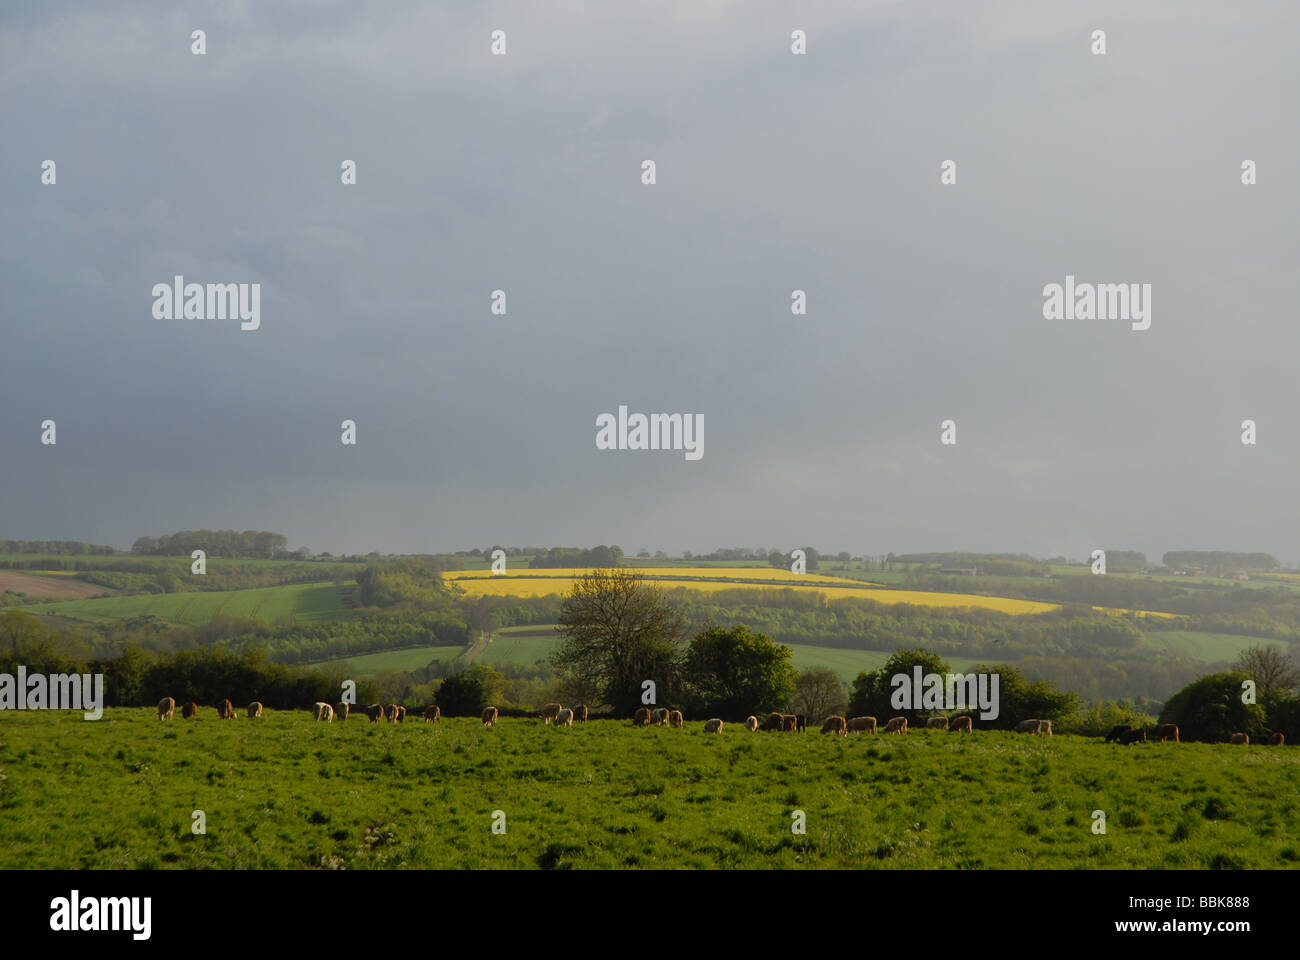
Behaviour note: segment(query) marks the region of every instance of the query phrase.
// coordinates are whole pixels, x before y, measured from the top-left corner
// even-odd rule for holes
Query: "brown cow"
[[[1020,733],[1040,733],[1040,721],[1036,719],[1027,719],[1018,723],[1015,728],[1015,732]]]
[[[254,701],[248,705],[247,716],[250,718],[262,718],[263,714],[263,704],[259,701]]]
[[[365,709],[371,723],[380,723],[384,721],[385,715],[384,708],[382,704],[377,703],[370,705]]]
[[[952,718],[948,727],[949,732],[972,732],[972,717],[964,715],[958,717]]]
[[[775,712],[769,714],[764,722],[762,729],[766,731],[778,731],[782,729],[784,722],[782,714]]]
[[[498,719],[498,709],[494,706],[488,706],[482,712],[481,719],[484,726],[495,726]]]
[[[1039,723],[1038,733],[1047,736],[1052,736],[1051,721],[1049,720],[1040,720]]]
[[[423,715],[426,722],[440,722],[440,708],[436,705],[432,705],[427,707]]]
[[[580,704],[573,708],[575,720],[582,722],[586,722],[588,718],[588,706],[585,704]]]
[[[191,701],[183,705],[182,710],[182,714],[183,718],[197,718],[198,712],[198,706],[196,702]]]
[[[751,732],[757,731],[758,725],[758,721],[756,717],[751,715],[746,719],[745,724],[747,730]]]
[[[831,716],[825,720],[821,730],[822,733],[835,733],[842,736],[846,736],[846,719],[842,716]]]
[[[1169,723],[1160,725],[1157,730],[1157,736],[1158,742],[1163,742],[1170,738],[1175,742],[1179,742],[1179,730],[1176,724]]]
[[[396,723],[398,720],[398,716],[399,708],[397,704],[390,704],[387,708],[387,718],[389,722]]]
[[[669,727],[679,729],[683,727],[684,721],[682,712],[678,710],[671,710],[669,716]]]
[[[864,732],[875,733],[877,728],[877,722],[875,717],[865,716],[849,718],[846,722],[846,732]]]
[[[1147,743],[1147,735],[1145,729],[1131,729],[1121,735],[1118,742],[1122,745],[1129,745],[1133,743]]]
[[[797,732],[798,718],[796,714],[783,714],[782,719],[783,723],[782,730],[786,732]]]
[[[236,716],[233,705],[229,699],[223,699],[218,706],[219,716],[222,719],[232,719]]]
[[[539,718],[543,720],[544,724],[550,724],[556,717],[563,707],[560,703],[555,702],[551,702],[544,705]]]
[[[557,727],[572,727],[573,723],[573,710],[566,708],[559,711],[553,724]]]
[[[1231,734],[1230,743],[1236,745],[1249,745],[1249,737],[1246,733],[1240,732]]]
[[[723,726],[723,721],[717,718],[713,718],[706,721],[704,728],[704,732],[709,733],[721,733]]]
[[[651,724],[661,726],[667,725],[670,711],[666,708],[661,707],[657,707],[651,710]]]
[[[333,708],[329,703],[321,701],[314,702],[313,712],[315,721],[321,721],[332,722],[333,716]]]
[[[644,707],[636,709],[633,719],[636,726],[645,726],[650,724],[651,720],[651,713],[648,708]]]
[[[340,701],[335,706],[335,713],[337,718],[342,721],[346,721],[349,717],[350,713],[350,704],[345,701]]]
[[[407,711],[404,705],[399,705],[397,708],[397,722],[403,722],[406,715]]]
[[[890,719],[882,732],[886,734],[891,733],[897,733],[903,735],[907,734],[907,719],[904,717],[895,717]]]
[[[926,722],[926,728],[931,729],[948,730],[949,720],[945,717],[929,717]]]
[[[1264,745],[1280,746],[1284,745],[1284,734],[1281,732],[1275,732],[1268,739],[1264,741]]]
[[[172,720],[175,712],[175,700],[171,697],[165,697],[158,703],[158,718],[161,720]]]

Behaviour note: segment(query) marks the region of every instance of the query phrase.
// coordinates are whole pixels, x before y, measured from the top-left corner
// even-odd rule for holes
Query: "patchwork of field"
[[[1295,868],[1300,861],[1300,750],[1201,744],[1147,744],[1126,748],[1069,735],[1044,738],[981,730],[969,735],[920,730],[905,736],[752,733],[728,722],[721,734],[705,735],[697,718],[685,730],[637,729],[622,721],[594,721],[565,730],[510,717],[487,729],[475,719],[373,725],[357,717],[345,722],[313,723],[307,710],[268,711],[264,720],[157,720],[152,709],[108,709],[101,721],[83,721],[79,713],[29,711],[0,713],[0,814],[10,826],[0,847],[0,869],[730,868],[1129,868]],[[1106,814],[1106,834],[1092,832],[1096,809]],[[205,833],[192,833],[195,810],[204,814]],[[793,832],[802,813],[805,833]]]
[[[196,625],[206,623],[219,614],[255,617],[271,622],[283,617],[291,617],[300,622],[338,618],[343,610],[339,589],[331,584],[298,584],[232,591],[134,595],[30,605],[20,608],[37,615],[53,615],[77,621],[100,623],[146,615],[150,615],[179,624]]]
[[[105,587],[71,579],[72,571],[46,571],[24,572],[0,570],[0,593],[11,591],[33,597],[52,597],[85,598],[111,594],[115,592]]]

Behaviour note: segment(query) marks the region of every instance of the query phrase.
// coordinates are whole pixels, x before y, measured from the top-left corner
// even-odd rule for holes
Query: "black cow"
[[[796,720],[796,728],[798,732],[806,732],[806,715],[797,715]]]
[[[1131,729],[1121,735],[1119,742],[1123,745],[1128,745],[1136,742],[1147,743],[1147,738],[1146,731]]]
[[[1133,729],[1128,725],[1117,725],[1105,736],[1105,743],[1114,740],[1118,741],[1121,735]]]

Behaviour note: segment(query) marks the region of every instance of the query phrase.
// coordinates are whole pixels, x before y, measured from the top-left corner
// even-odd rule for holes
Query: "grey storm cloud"
[[[619,544],[626,550],[811,544],[830,551],[991,550],[1085,557],[1094,547],[1268,550],[1290,562],[1300,435],[1294,420],[1297,279],[1296,102],[1300,13],[1291,3],[763,3],[6,4],[0,15],[0,333],[0,536],[116,543],[185,527],[271,528],[314,550],[436,551],[490,544]],[[1042,288],[1065,279],[1152,284],[1152,328],[1140,333],[1114,320],[1044,320]],[[193,282],[260,282],[261,329],[241,333],[238,321],[154,319],[150,289],[178,274]],[[624,405],[639,412],[703,414],[705,456],[596,450],[596,417]],[[940,421],[957,421],[958,445],[939,445]],[[491,30],[507,31],[508,55],[489,55]],[[790,314],[791,290],[807,290],[808,316]],[[1258,446],[1238,442],[1245,418],[1259,422]],[[341,420],[357,421],[358,446],[339,443]],[[790,55],[794,28],[808,31],[808,56]],[[43,419],[58,422],[57,446],[38,443]],[[489,314],[492,290],[507,291],[507,316]],[[940,162],[957,161],[957,185],[939,184]],[[358,185],[340,184],[341,161],[357,161]],[[1092,30],[1107,30],[1107,55],[1089,53]],[[1258,185],[1240,184],[1242,160],[1259,164]],[[191,30],[206,30],[207,55],[190,54]],[[43,160],[57,161],[58,185],[40,184]],[[644,159],[657,162],[657,185],[640,184]]]

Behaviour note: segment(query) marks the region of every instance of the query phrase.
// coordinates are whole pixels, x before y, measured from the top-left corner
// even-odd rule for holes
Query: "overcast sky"
[[[619,544],[625,550],[705,551],[735,545],[875,553],[950,549],[1086,556],[1093,548],[1262,550],[1300,561],[1300,406],[1297,402],[1300,10],[1294,3],[666,2],[311,3],[4,3],[0,17],[0,538],[77,539],[128,547],[137,536],[193,528],[271,529],[314,551],[427,552],[501,544]],[[261,329],[241,332],[238,320],[155,320],[151,289],[180,273],[188,282],[261,283]],[[1134,332],[1126,320],[1044,320],[1043,287],[1070,274],[1083,282],[1152,284],[1151,329]],[[633,412],[703,414],[705,453],[597,450],[596,417],[623,404]],[[790,314],[793,289],[807,291],[808,316]],[[506,290],[507,316],[490,315],[492,290]],[[342,420],[357,421],[357,446],[340,443]],[[940,445],[942,420],[957,422],[957,445]],[[791,55],[793,29],[807,31],[807,56]],[[507,55],[490,55],[492,30],[506,31]],[[1246,418],[1258,422],[1258,445],[1239,442]],[[206,30],[207,55],[191,54],[192,30]],[[1107,55],[1091,54],[1092,30],[1106,30]],[[655,160],[658,184],[641,184],[641,161]],[[57,444],[41,445],[42,420],[57,422]],[[340,183],[342,161],[357,162],[357,185]],[[940,184],[942,161],[957,162],[957,184]],[[1245,159],[1258,164],[1258,184],[1240,183]],[[57,162],[57,184],[40,183],[46,159]]]

